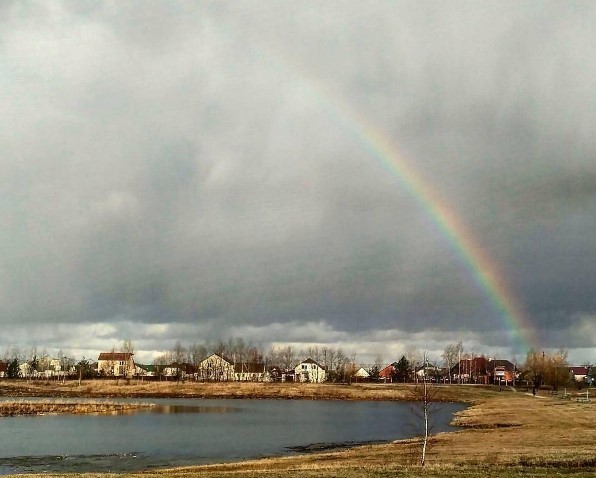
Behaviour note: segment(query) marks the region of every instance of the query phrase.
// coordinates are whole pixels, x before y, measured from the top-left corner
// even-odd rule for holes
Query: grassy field
[[[140,381],[93,380],[85,381],[79,386],[77,381],[68,381],[64,383],[55,381],[19,381],[0,381],[0,396],[83,397],[126,397],[149,398],[153,397],[208,398],[250,398],[275,399],[349,400],[410,400],[413,396],[413,385],[382,384],[354,384],[350,385],[332,384],[242,382],[224,382],[216,383]],[[437,401],[454,401],[472,403],[498,392],[489,387],[476,387],[438,386],[436,397]]]
[[[457,432],[438,434],[432,438],[425,468],[418,466],[420,443],[416,440],[402,440],[390,444],[361,446],[339,451],[259,460],[237,463],[145,472],[126,476],[180,478],[194,476],[207,478],[224,477],[250,478],[255,477],[336,477],[340,478],[401,476],[406,477],[520,477],[572,476],[578,478],[596,476],[596,402],[582,403],[540,395],[535,397],[523,390],[516,391],[462,386],[437,387],[437,399],[445,401],[463,401],[472,405],[457,415],[455,422],[463,428]],[[90,396],[173,396],[334,399],[369,400],[402,400],[412,397],[412,387],[407,386],[359,384],[350,386],[281,384],[187,384],[155,383],[134,385],[114,384],[106,386],[105,382],[91,382],[79,387],[74,384],[3,384],[0,391],[5,395],[11,392],[18,395],[27,391],[19,386],[33,387],[37,393]],[[98,477],[107,475],[89,474]]]

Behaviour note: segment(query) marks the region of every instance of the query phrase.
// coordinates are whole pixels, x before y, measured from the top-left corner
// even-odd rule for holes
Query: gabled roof
[[[133,353],[123,352],[103,352],[99,354],[98,360],[107,361],[128,361],[132,357]]]
[[[323,369],[324,369],[324,367],[314,360],[310,358],[306,358],[308,359],[302,361],[299,365],[306,364],[314,364]]]
[[[203,360],[203,362],[214,356],[215,356],[231,365],[233,365],[234,364],[232,360],[229,358],[221,354],[217,353],[213,353],[207,357]]]
[[[588,373],[588,367],[582,366],[572,366],[574,367],[570,367],[570,371],[575,375],[587,375]]]
[[[367,371],[362,367],[360,367],[355,373],[354,375],[361,378],[366,378],[370,377],[370,375],[368,371]]]
[[[487,366],[487,370],[490,371],[494,371],[495,368],[501,367],[505,369],[507,371],[514,371],[515,369],[515,365],[508,360],[497,359],[493,359],[488,362]]]
[[[384,377],[382,378],[386,378],[390,377],[396,370],[398,365],[397,361],[392,363],[386,366],[379,371],[379,376]]]

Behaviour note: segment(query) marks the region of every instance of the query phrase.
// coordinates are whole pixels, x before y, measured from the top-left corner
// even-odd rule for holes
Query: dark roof
[[[572,366],[574,367],[570,367],[570,371],[575,375],[587,375],[588,373],[588,367],[582,366]]]
[[[0,362],[0,372],[6,372],[8,369],[8,365],[10,365],[6,362]]]
[[[462,359],[454,365],[452,367],[450,373],[455,374],[462,373],[472,373],[478,375],[485,374],[489,366],[490,361],[488,361],[485,357],[479,356],[480,357],[466,358]]]
[[[99,360],[108,361],[126,361],[130,359],[133,354],[132,353],[124,352],[101,352],[98,358],[98,362]]]
[[[502,360],[494,359],[496,360],[491,360],[489,361],[487,366],[487,370],[492,372],[495,368],[500,367],[501,367],[508,371],[514,371],[515,369],[515,365],[508,360]]]
[[[308,359],[302,361],[300,364],[314,364],[321,368],[325,368],[324,367],[314,360],[310,358],[306,358]]]

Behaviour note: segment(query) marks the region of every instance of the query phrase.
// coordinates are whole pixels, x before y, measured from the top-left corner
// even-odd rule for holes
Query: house
[[[28,362],[24,362],[19,364],[18,369],[18,376],[21,377],[31,377],[34,371],[30,364]]]
[[[265,363],[254,362],[252,363],[236,363],[234,366],[234,379],[237,381],[271,381],[270,375],[266,368]]]
[[[230,359],[217,353],[213,353],[202,361],[201,361],[196,369],[196,376],[197,380],[210,381],[229,381],[234,380],[235,373],[234,364]]]
[[[276,366],[269,368],[268,375],[269,381],[280,382],[294,382],[295,377],[295,373],[294,369],[286,370]]]
[[[130,378],[135,372],[135,366],[132,353],[126,352],[101,352],[98,358],[97,366],[98,373],[102,376],[113,377],[126,377]]]
[[[192,364],[184,362],[185,363],[172,363],[172,364],[160,367],[160,374],[165,377],[174,377],[180,379],[194,378],[195,374],[195,368]]]
[[[573,366],[568,370],[570,370],[570,374],[572,379],[576,382],[586,382],[589,376],[589,371],[590,373],[589,367],[585,366]]]
[[[8,377],[8,365],[10,365],[6,362],[1,362],[0,360],[0,378],[4,378]]]
[[[461,383],[488,384],[490,380],[488,369],[488,364],[491,359],[487,359],[486,357],[479,356],[477,357],[471,357],[462,359],[451,368],[450,375],[454,381]]]
[[[325,381],[325,377],[326,373],[324,367],[323,367],[311,358],[308,358],[296,366],[294,370],[295,372],[295,381],[306,382],[321,383]]]
[[[368,381],[370,378],[370,373],[367,371],[362,367],[361,367],[354,373],[353,377],[355,381]]]
[[[150,364],[149,365],[141,364],[135,364],[135,370],[134,374],[135,376],[144,377],[154,377],[156,374],[155,366]]]
[[[441,368],[431,364],[427,364],[417,369],[416,374],[417,380],[427,380],[425,381],[433,380],[437,380],[441,375]]]
[[[393,363],[386,366],[379,372],[379,379],[385,382],[393,382],[395,379],[395,374],[398,364],[397,362],[393,362]]]
[[[516,379],[516,367],[514,364],[507,360],[489,359],[486,370],[490,383],[495,384],[503,385],[513,384]]]

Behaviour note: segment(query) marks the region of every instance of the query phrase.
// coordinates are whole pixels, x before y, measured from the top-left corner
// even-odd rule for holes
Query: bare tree
[[[451,370],[456,362],[458,358],[458,350],[456,344],[450,344],[445,347],[442,356],[444,364],[447,369],[449,377],[449,383],[453,382],[452,381],[452,377]]]
[[[418,380],[418,375],[415,373],[420,363],[420,358],[419,353],[416,347],[412,346],[407,348],[406,352],[406,356],[409,364],[414,372],[414,380],[416,384]]]
[[[284,370],[288,370],[292,368],[295,364],[296,360],[296,353],[295,348],[290,345],[281,349],[280,354],[281,363]]]
[[[195,380],[199,378],[200,374],[202,379],[202,374],[200,370],[200,365],[203,360],[207,357],[208,353],[206,346],[197,344],[193,344],[188,347],[187,358],[188,356],[188,362],[193,365],[194,371],[194,376]]]
[[[171,353],[167,352],[159,356],[154,359],[153,364],[155,368],[155,373],[159,378],[160,382],[163,376],[164,368],[171,362],[170,358],[170,354]]]
[[[134,368],[132,364],[134,363],[132,357],[134,354],[135,350],[133,342],[129,339],[124,339],[122,346],[122,351],[125,353],[130,354],[131,359],[127,360],[125,355],[124,375],[127,380],[130,375],[134,375]],[[130,369],[133,368],[133,370]]]
[[[414,411],[416,416],[421,420],[421,438],[420,465],[424,466],[426,462],[430,438],[431,428],[431,420],[432,409],[436,396],[436,390],[427,378],[423,377],[420,384],[417,384],[413,391],[415,401],[417,405]],[[424,351],[422,357],[423,364],[428,362],[428,356],[426,351]]]

